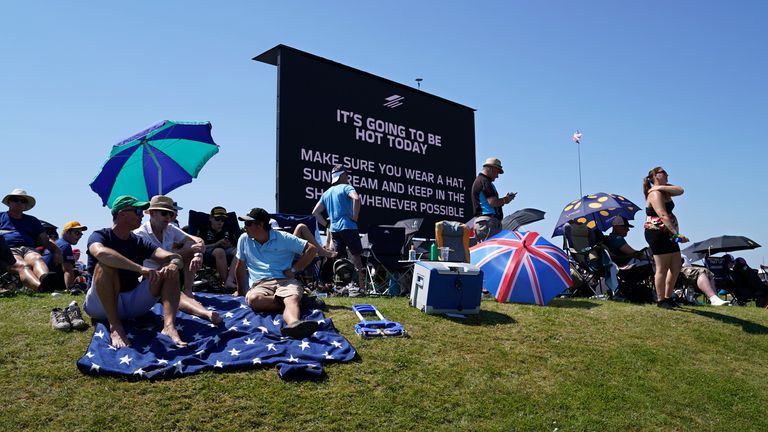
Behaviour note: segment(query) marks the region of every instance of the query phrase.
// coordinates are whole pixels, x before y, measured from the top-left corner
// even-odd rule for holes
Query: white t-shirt
[[[186,242],[187,236],[180,228],[172,224],[168,224],[162,235],[163,239],[162,243],[154,234],[149,221],[146,221],[138,228],[133,231],[134,234],[147,240],[153,245],[170,252],[173,248],[174,243],[181,243]],[[143,263],[143,266],[152,269],[156,269],[160,267],[160,264],[155,261],[147,258]]]

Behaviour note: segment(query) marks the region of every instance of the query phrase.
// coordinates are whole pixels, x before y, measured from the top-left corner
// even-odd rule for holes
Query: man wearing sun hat
[[[149,206],[144,212],[149,215],[149,219],[132,232],[138,236],[146,240],[157,248],[180,255],[183,262],[184,289],[180,296],[179,308],[183,311],[208,320],[216,324],[222,321],[217,312],[208,310],[193,298],[192,285],[195,274],[203,265],[202,252],[204,245],[202,239],[190,235],[179,228],[172,223],[176,213],[176,206],[171,198],[163,195],[156,195],[151,198]],[[164,264],[152,258],[148,258],[143,261],[143,266],[152,269],[161,269]],[[178,272],[168,272],[167,277],[169,281],[177,286],[181,284]]]
[[[62,261],[62,255],[61,251],[54,241],[49,238],[44,228],[38,219],[23,213],[35,207],[36,202],[35,198],[22,189],[15,189],[2,199],[2,203],[8,206],[8,211],[0,213],[0,230],[7,231],[4,235],[5,241],[10,248],[16,260],[12,265],[12,270],[18,274],[23,285],[35,291],[50,291],[56,286],[55,272],[50,272],[40,254],[34,249],[38,244],[49,250],[53,256],[54,265],[60,265]]]
[[[86,295],[84,309],[91,317],[108,322],[112,346],[116,348],[129,347],[130,343],[121,320],[137,317],[149,311],[161,299],[164,307],[162,335],[168,336],[177,347],[186,346],[176,328],[176,314],[179,307],[180,295],[178,276],[174,279],[170,274],[182,270],[183,262],[180,255],[165,251],[133,233],[141,224],[143,213],[151,204],[125,194],[114,199],[111,210],[113,221],[112,227],[94,231],[88,239],[88,269],[92,276],[92,283]],[[147,258],[163,263],[163,268],[153,269],[142,265]]]
[[[489,158],[485,160],[482,169],[474,181],[471,188],[471,199],[473,207],[474,221],[474,233],[478,241],[483,241],[501,231],[501,222],[503,218],[503,205],[509,204],[515,197],[516,193],[507,193],[504,197],[500,197],[493,183],[497,179],[499,175],[504,173],[501,161],[497,158]]]
[[[363,283],[362,261],[361,257],[362,247],[357,223],[361,207],[361,199],[353,186],[349,184],[349,169],[337,163],[331,170],[331,187],[324,192],[312,212],[319,224],[327,227],[333,241],[334,249],[341,255],[348,251],[347,256],[354,264],[358,274],[358,283],[361,288]],[[330,225],[322,215],[323,211],[327,211],[330,221]]]

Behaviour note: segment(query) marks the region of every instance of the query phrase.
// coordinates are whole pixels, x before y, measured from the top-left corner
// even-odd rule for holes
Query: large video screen
[[[277,211],[284,213],[309,214],[331,180],[330,171],[334,164],[342,164],[351,170],[350,182],[361,196],[362,208],[358,225],[362,233],[370,226],[395,224],[398,220],[421,217],[425,219],[419,236],[434,238],[434,223],[441,220],[467,221],[473,217],[469,191],[476,172],[473,109],[389,80],[285,46],[279,45],[254,59],[278,66],[277,173]]]

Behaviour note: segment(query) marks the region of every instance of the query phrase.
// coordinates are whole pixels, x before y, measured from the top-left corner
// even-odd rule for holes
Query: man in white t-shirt
[[[172,199],[162,195],[155,195],[150,201],[150,205],[145,212],[151,217],[139,227],[133,231],[134,234],[149,241],[153,246],[181,255],[184,262],[184,277],[185,287],[181,294],[179,305],[179,310],[207,319],[216,324],[222,321],[221,317],[214,311],[209,311],[194,299],[191,288],[195,273],[202,267],[202,251],[205,245],[201,238],[190,235],[171,223],[176,215],[176,210]],[[150,269],[160,268],[161,264],[149,258],[144,260],[143,266]]]

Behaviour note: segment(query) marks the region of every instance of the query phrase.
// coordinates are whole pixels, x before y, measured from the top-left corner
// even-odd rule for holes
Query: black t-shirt
[[[220,240],[225,238],[230,241],[232,246],[236,245],[237,241],[225,228],[220,231],[215,231],[209,226],[201,229],[197,234],[197,236],[203,239],[205,244],[208,245],[218,242]]]
[[[142,265],[145,259],[149,259],[157,248],[147,240],[131,233],[126,240],[121,239],[116,236],[111,228],[105,228],[93,232],[88,239],[88,248],[94,243],[99,243],[106,247],[114,250],[121,255],[137,264]],[[119,274],[121,292],[133,290],[138,284],[138,279],[142,274],[131,271],[120,269]],[[88,250],[88,270],[92,275],[97,261]]]
[[[488,201],[489,197],[499,198],[498,193],[491,179],[482,173],[479,173],[472,185],[471,192],[471,196],[473,207],[473,213],[475,217],[480,216],[493,216],[501,220],[503,219],[503,212],[501,207],[492,207]]]

